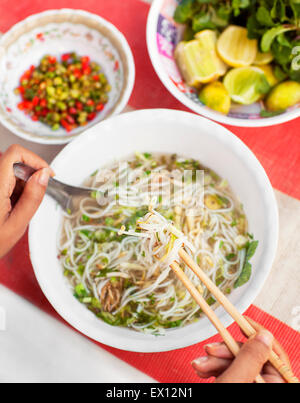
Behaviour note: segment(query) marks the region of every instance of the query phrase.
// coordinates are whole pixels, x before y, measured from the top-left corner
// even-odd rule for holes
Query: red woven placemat
[[[6,0],[0,0],[0,30],[5,31],[12,25],[29,15],[48,9],[68,7],[73,8],[81,8],[98,14],[115,24],[125,35],[133,51],[137,70],[136,84],[129,104],[135,108],[159,108],[186,109],[169,94],[160,82],[152,67],[147,53],[145,29],[149,6],[138,0],[87,0],[83,3],[78,0],[63,1],[59,0],[22,0],[22,2],[13,2]],[[259,129],[228,128],[237,135],[252,149],[264,166],[272,182],[273,186],[290,195],[300,199],[300,136],[297,130],[299,126],[300,119],[275,127]],[[218,336],[207,341],[184,349],[164,353],[146,354],[126,352],[98,344],[115,355],[161,382],[199,382],[199,378],[195,374],[190,365],[191,360],[204,353],[203,348],[204,344],[221,339]],[[62,320],[56,313],[45,298],[36,281],[28,254],[27,234],[4,259],[0,260],[0,282],[27,299],[48,313]],[[300,334],[276,319],[252,305],[247,312],[247,315],[258,321],[272,331],[284,347],[291,358],[295,374],[300,378]],[[236,339],[242,338],[236,325],[232,325],[229,329]]]

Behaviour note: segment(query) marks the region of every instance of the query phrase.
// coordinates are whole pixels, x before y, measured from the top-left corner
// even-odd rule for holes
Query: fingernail
[[[197,366],[202,364],[208,360],[208,357],[206,356],[202,356],[204,357],[195,358],[197,359],[193,360],[191,364],[197,365]]]
[[[208,344],[203,347],[206,348],[210,348],[222,346],[220,345],[223,343],[217,342],[209,344]]]
[[[259,331],[255,337],[258,340],[263,343],[268,347],[272,347],[272,345],[274,340],[274,336],[268,331],[264,329],[263,329]]]
[[[49,181],[50,174],[50,170],[47,168],[45,168],[41,170],[38,177],[38,181],[41,186],[47,186]]]

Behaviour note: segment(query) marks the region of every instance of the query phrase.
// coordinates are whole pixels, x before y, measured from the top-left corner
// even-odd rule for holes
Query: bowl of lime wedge
[[[249,127],[270,126],[291,120],[300,116],[300,36],[297,20],[300,16],[300,9],[287,5],[282,16],[275,2],[271,10],[266,9],[263,1],[258,1],[254,7],[249,2],[181,0],[154,0],[149,14],[147,28],[147,39],[148,49],[154,69],[162,82],[172,95],[188,108],[197,113],[219,122],[231,125]]]

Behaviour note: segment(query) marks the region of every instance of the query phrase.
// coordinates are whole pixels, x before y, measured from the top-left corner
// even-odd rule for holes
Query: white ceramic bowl
[[[100,166],[116,160],[123,159],[135,151],[175,153],[184,157],[197,159],[223,177],[228,179],[234,191],[244,205],[251,231],[259,241],[258,250],[253,260],[253,274],[250,282],[233,292],[230,298],[240,312],[244,312],[254,300],[261,289],[270,271],[276,251],[278,234],[278,215],[277,206],[272,187],[264,170],[252,152],[235,136],[220,125],[191,113],[159,109],[138,111],[123,114],[103,122],[92,128],[69,145],[57,156],[52,165],[59,179],[67,183],[79,185]],[[142,352],[156,352],[181,348],[205,340],[217,332],[206,318],[202,318],[197,323],[181,328],[168,331],[166,336],[159,337],[141,334],[125,328],[113,327],[100,320],[84,306],[74,298],[63,275],[63,271],[57,258],[57,245],[62,217],[61,211],[53,200],[47,196],[31,224],[29,236],[31,258],[37,279],[44,293],[57,312],[68,322],[78,330],[93,339],[116,348]],[[220,307],[217,312],[226,327],[233,322]]]
[[[113,25],[97,15],[82,10],[62,9],[60,10],[51,10],[30,16],[10,29],[0,40],[0,122],[15,134],[30,141],[45,144],[63,144],[69,142],[88,128],[113,115],[120,113],[126,105],[133,89],[135,74],[134,60],[129,46],[123,34]],[[89,56],[91,60],[97,62],[105,73],[112,88],[109,94],[109,101],[95,119],[86,126],[80,127],[69,133],[62,128],[54,132],[47,126],[39,122],[34,122],[16,107],[20,101],[20,96],[14,94],[14,89],[18,86],[21,75],[32,65],[37,66],[44,55],[49,54],[59,57],[65,53],[69,53],[74,51],[81,56]]]
[[[147,30],[147,42],[149,54],[154,68],[159,78],[172,95],[180,101],[184,105],[195,112],[218,122],[235,126],[254,127],[270,126],[286,122],[300,116],[300,107],[298,105],[277,116],[266,118],[260,117],[261,105],[257,103],[250,106],[234,105],[231,110],[228,116],[219,113],[207,107],[200,102],[196,91],[185,83],[177,67],[174,57],[174,51],[177,43],[181,40],[185,26],[176,23],[173,19],[174,12],[179,2],[178,0],[154,0],[148,17]]]

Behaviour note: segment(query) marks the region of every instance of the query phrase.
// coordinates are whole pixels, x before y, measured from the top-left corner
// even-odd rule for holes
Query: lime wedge
[[[270,63],[274,58],[272,53],[270,52],[263,53],[259,51],[258,51],[255,59],[254,62],[255,65],[266,65]]]
[[[200,91],[199,96],[200,101],[210,108],[219,112],[225,115],[229,113],[231,105],[231,100],[229,94],[224,85],[220,82],[217,81],[207,85]]]
[[[217,35],[216,31],[207,29],[199,32],[195,35],[195,39],[197,39],[201,46],[201,47],[211,51],[211,56],[215,59],[216,63],[218,66],[218,72],[219,76],[223,76],[227,71],[228,67],[220,57],[218,56],[217,51]]]
[[[195,39],[187,42],[180,42],[177,46],[175,52],[175,59],[182,74],[186,82],[190,85],[195,87],[199,87],[204,83],[210,83],[226,73],[227,67],[217,54],[216,48],[217,38],[216,32],[212,30],[204,30],[195,35]]]
[[[235,68],[228,72],[223,81],[224,85],[233,101],[240,104],[249,105],[258,101],[264,94],[268,93],[271,88],[263,71],[256,67],[243,67],[239,68]]]
[[[279,81],[276,77],[274,73],[273,67],[269,64],[265,64],[267,65],[260,65],[256,67],[260,69],[264,72],[264,73],[270,86],[273,87],[277,84],[279,83]]]
[[[257,55],[258,47],[257,40],[253,39],[248,39],[248,33],[247,29],[239,26],[230,25],[222,33],[219,38],[217,42],[217,50],[219,55],[226,64],[233,67],[241,67],[250,66],[254,61]]]
[[[284,110],[297,104],[300,102],[300,83],[293,81],[286,81],[276,86],[271,92],[268,96],[266,102],[266,106],[269,111],[277,111]]]

